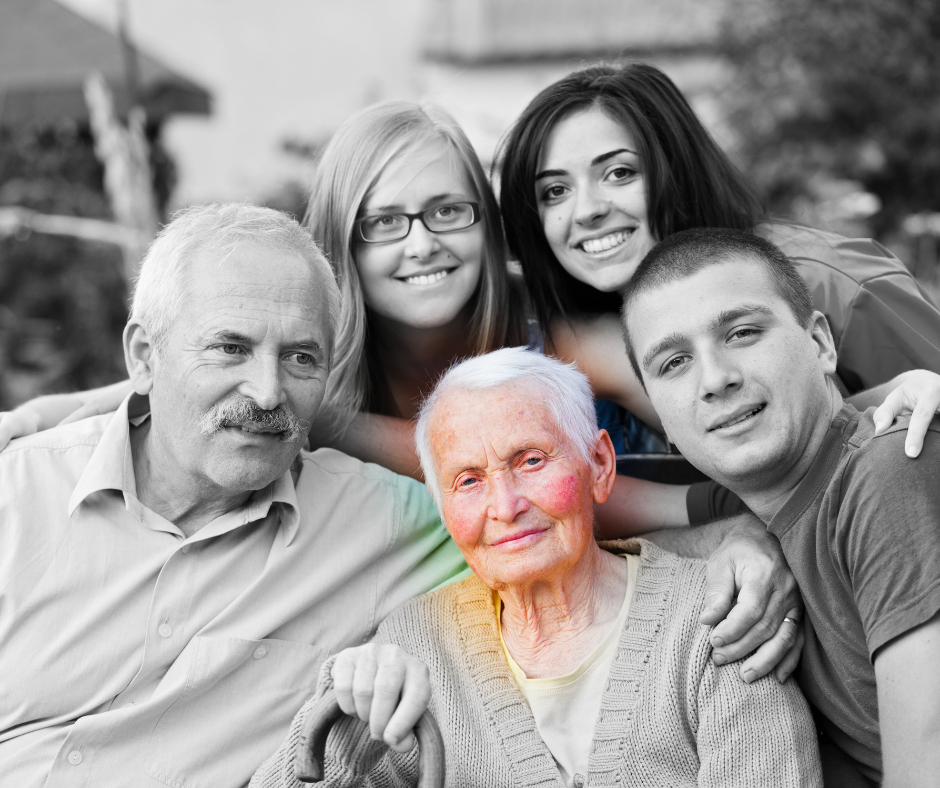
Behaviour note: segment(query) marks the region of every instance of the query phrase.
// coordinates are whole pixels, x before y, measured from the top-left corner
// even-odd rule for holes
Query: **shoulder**
[[[413,643],[417,640],[436,642],[452,640],[462,616],[464,624],[478,615],[495,619],[495,610],[492,599],[492,591],[474,575],[463,581],[420,595],[404,603],[391,612],[379,628],[380,637],[400,644]]]
[[[935,478],[940,468],[940,417],[934,417],[928,428],[920,456],[915,459],[907,457],[904,450],[910,420],[909,416],[900,417],[886,430],[878,436],[874,434],[873,414],[876,408],[872,407],[857,414],[857,424],[845,441],[849,450],[846,459],[846,469],[862,477],[871,477],[872,482],[885,489],[896,480],[907,479],[912,485],[921,485]],[[936,493],[940,496],[940,485]]]
[[[759,224],[755,229],[755,234],[776,245],[796,264],[803,276],[810,279],[821,276],[840,277],[859,285],[884,276],[895,275],[910,278],[909,270],[890,251],[873,239],[850,238],[834,233],[806,226],[779,222]]]
[[[97,447],[106,428],[115,414],[107,414],[56,427],[13,440],[0,454],[0,468],[34,462],[39,464],[61,462],[70,463],[87,461]]]
[[[298,490],[328,484],[354,483],[364,489],[371,487],[386,491],[388,494],[406,498],[417,496],[423,501],[429,497],[424,484],[413,479],[396,473],[378,464],[365,462],[332,448],[322,448],[312,452],[302,451],[298,458],[301,469],[296,484]]]

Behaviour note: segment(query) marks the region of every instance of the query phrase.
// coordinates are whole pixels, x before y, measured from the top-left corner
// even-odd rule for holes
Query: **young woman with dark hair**
[[[673,233],[693,227],[728,227],[753,232],[780,247],[808,283],[816,307],[828,317],[839,351],[838,382],[860,407],[880,403],[899,375],[921,367],[940,373],[940,313],[903,265],[876,241],[848,238],[805,226],[768,220],[753,187],[715,143],[677,87],[662,71],[648,64],[596,65],[569,74],[534,97],[503,141],[497,163],[503,219],[510,252],[520,261],[534,310],[546,333],[547,350],[577,364],[590,376],[596,395],[616,402],[657,429],[660,423],[623,353],[619,318],[620,293],[645,255],[655,243]],[[937,397],[923,400],[925,419]],[[919,449],[922,433],[914,429],[911,442]]]

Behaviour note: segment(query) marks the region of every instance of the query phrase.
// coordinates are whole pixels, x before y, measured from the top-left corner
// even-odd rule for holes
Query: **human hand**
[[[39,428],[39,419],[37,415],[27,410],[19,409],[14,411],[0,412],[0,450],[4,449],[11,440],[35,433]]]
[[[890,427],[897,417],[910,412],[911,416],[905,443],[905,452],[908,457],[915,458],[920,454],[928,427],[933,417],[940,408],[940,375],[926,370],[914,370],[906,374],[902,383],[890,393],[873,414],[876,435],[880,434]]]
[[[756,517],[740,515],[738,524],[729,530],[707,564],[708,578],[701,624],[716,625],[711,635],[714,663],[721,665],[751,655],[740,667],[739,674],[744,681],[749,683],[773,671],[782,684],[797,666],[803,644],[803,632],[800,623],[802,604],[797,585],[790,571],[777,540]]]
[[[413,729],[427,708],[431,692],[428,668],[424,663],[393,644],[367,644],[344,650],[338,654],[331,668],[331,673],[338,702],[343,712],[369,723],[371,738],[377,741],[382,740],[396,752],[409,752],[414,745]]]

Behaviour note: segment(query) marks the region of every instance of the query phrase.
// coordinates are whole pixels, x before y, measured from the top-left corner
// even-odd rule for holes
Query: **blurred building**
[[[265,0],[125,0],[131,34],[144,48],[205,85],[214,97],[211,118],[173,118],[165,125],[164,142],[178,161],[179,183],[173,200],[177,205],[214,199],[264,199],[291,181],[305,182],[310,164],[302,154],[322,143],[346,116],[365,105],[382,99],[431,99],[449,108],[461,120],[484,159],[489,159],[500,135],[536,91],[583,62],[600,58],[641,57],[661,65],[691,95],[697,108],[723,137],[717,101],[724,73],[713,48],[724,0],[432,0]],[[116,22],[118,0],[58,0],[112,27]]]

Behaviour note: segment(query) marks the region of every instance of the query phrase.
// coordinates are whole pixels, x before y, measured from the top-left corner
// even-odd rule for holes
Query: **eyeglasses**
[[[479,204],[475,202],[462,202],[442,205],[417,213],[380,214],[359,219],[355,223],[360,240],[369,243],[384,243],[404,239],[409,235],[414,221],[419,220],[428,231],[437,234],[451,233],[466,229],[480,221],[481,215]]]

